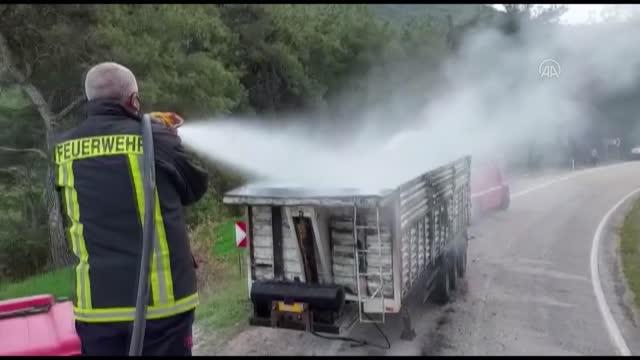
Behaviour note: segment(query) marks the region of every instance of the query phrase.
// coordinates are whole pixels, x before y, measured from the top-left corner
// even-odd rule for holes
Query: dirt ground
[[[281,355],[300,355],[311,356],[324,355],[321,349],[326,349],[328,340],[321,339],[309,334],[298,331],[252,327],[247,327],[244,331],[240,332],[222,347],[216,355],[260,355],[264,356]]]
[[[422,304],[419,298],[414,298],[410,305],[411,309],[413,325],[418,336],[411,341],[401,340],[402,322],[400,316],[390,316],[381,328],[391,344],[390,349],[382,349],[386,344],[384,339],[372,324],[357,324],[345,336],[357,339],[364,339],[372,343],[372,346],[352,346],[351,343],[339,340],[327,340],[305,332],[281,329],[274,329],[263,327],[253,327],[246,324],[238,324],[233,331],[223,335],[203,331],[197,327],[194,331],[194,355],[276,356],[280,355],[319,356],[348,355],[397,355],[401,356],[437,354],[444,345],[438,335],[440,329],[446,322],[451,313],[457,310],[454,304],[442,307],[430,303]],[[469,303],[465,281],[457,292],[458,305]]]

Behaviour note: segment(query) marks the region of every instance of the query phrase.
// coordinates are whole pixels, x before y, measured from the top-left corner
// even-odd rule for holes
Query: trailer
[[[413,293],[441,304],[449,302],[453,291],[465,273],[470,213],[470,155],[424,173],[392,190],[366,191],[358,189],[314,189],[279,186],[249,185],[238,188],[225,194],[223,203],[245,207],[248,246],[247,259],[247,279],[252,306],[250,325],[302,330],[316,333],[343,334],[356,323],[384,323],[389,315],[400,314],[404,319],[403,339],[411,339],[415,334],[411,325],[406,301]]]

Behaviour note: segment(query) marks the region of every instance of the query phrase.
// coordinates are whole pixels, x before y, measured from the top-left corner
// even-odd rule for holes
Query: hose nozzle
[[[184,119],[174,112],[152,112],[149,114],[154,121],[161,123],[167,127],[174,130],[178,128],[183,125]]]

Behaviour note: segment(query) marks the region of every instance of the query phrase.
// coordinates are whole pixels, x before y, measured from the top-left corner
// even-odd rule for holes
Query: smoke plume
[[[638,26],[631,22],[613,24],[524,26],[518,36],[506,36],[496,29],[481,29],[466,37],[458,53],[447,58],[438,69],[438,81],[412,86],[414,93],[403,98],[390,95],[389,101],[370,108],[354,111],[350,118],[359,125],[344,136],[342,127],[334,126],[333,134],[340,132],[345,141],[336,142],[331,132],[309,127],[304,114],[292,116],[286,124],[269,125],[265,122],[228,118],[187,123],[180,131],[184,143],[209,159],[226,164],[274,183],[307,187],[355,187],[372,190],[394,187],[434,167],[467,154],[473,155],[474,163],[501,162],[524,156],[529,144],[537,144],[548,150],[548,156],[564,160],[568,136],[580,134],[594,121],[603,121],[593,105],[594,100],[637,88],[640,59],[640,48],[636,46],[635,34]],[[419,106],[415,106],[415,99],[423,99]]]

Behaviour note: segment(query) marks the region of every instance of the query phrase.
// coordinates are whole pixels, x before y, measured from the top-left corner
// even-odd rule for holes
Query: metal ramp
[[[385,318],[383,263],[381,260],[383,256],[383,247],[380,226],[380,209],[377,205],[375,209],[376,215],[375,225],[368,225],[365,217],[365,225],[358,224],[358,205],[353,206],[353,234],[355,255],[356,290],[358,302],[358,311],[359,321],[363,323],[375,323],[384,324]],[[358,245],[358,230],[372,230],[376,233],[377,243],[375,246],[365,246],[362,250]],[[380,309],[373,318],[364,312],[364,304],[369,303],[380,303]],[[371,269],[367,261],[369,254],[374,254],[378,256],[377,266]],[[370,287],[372,277],[378,280],[372,294],[363,294],[364,290]],[[365,272],[361,272],[361,267],[365,269]]]

